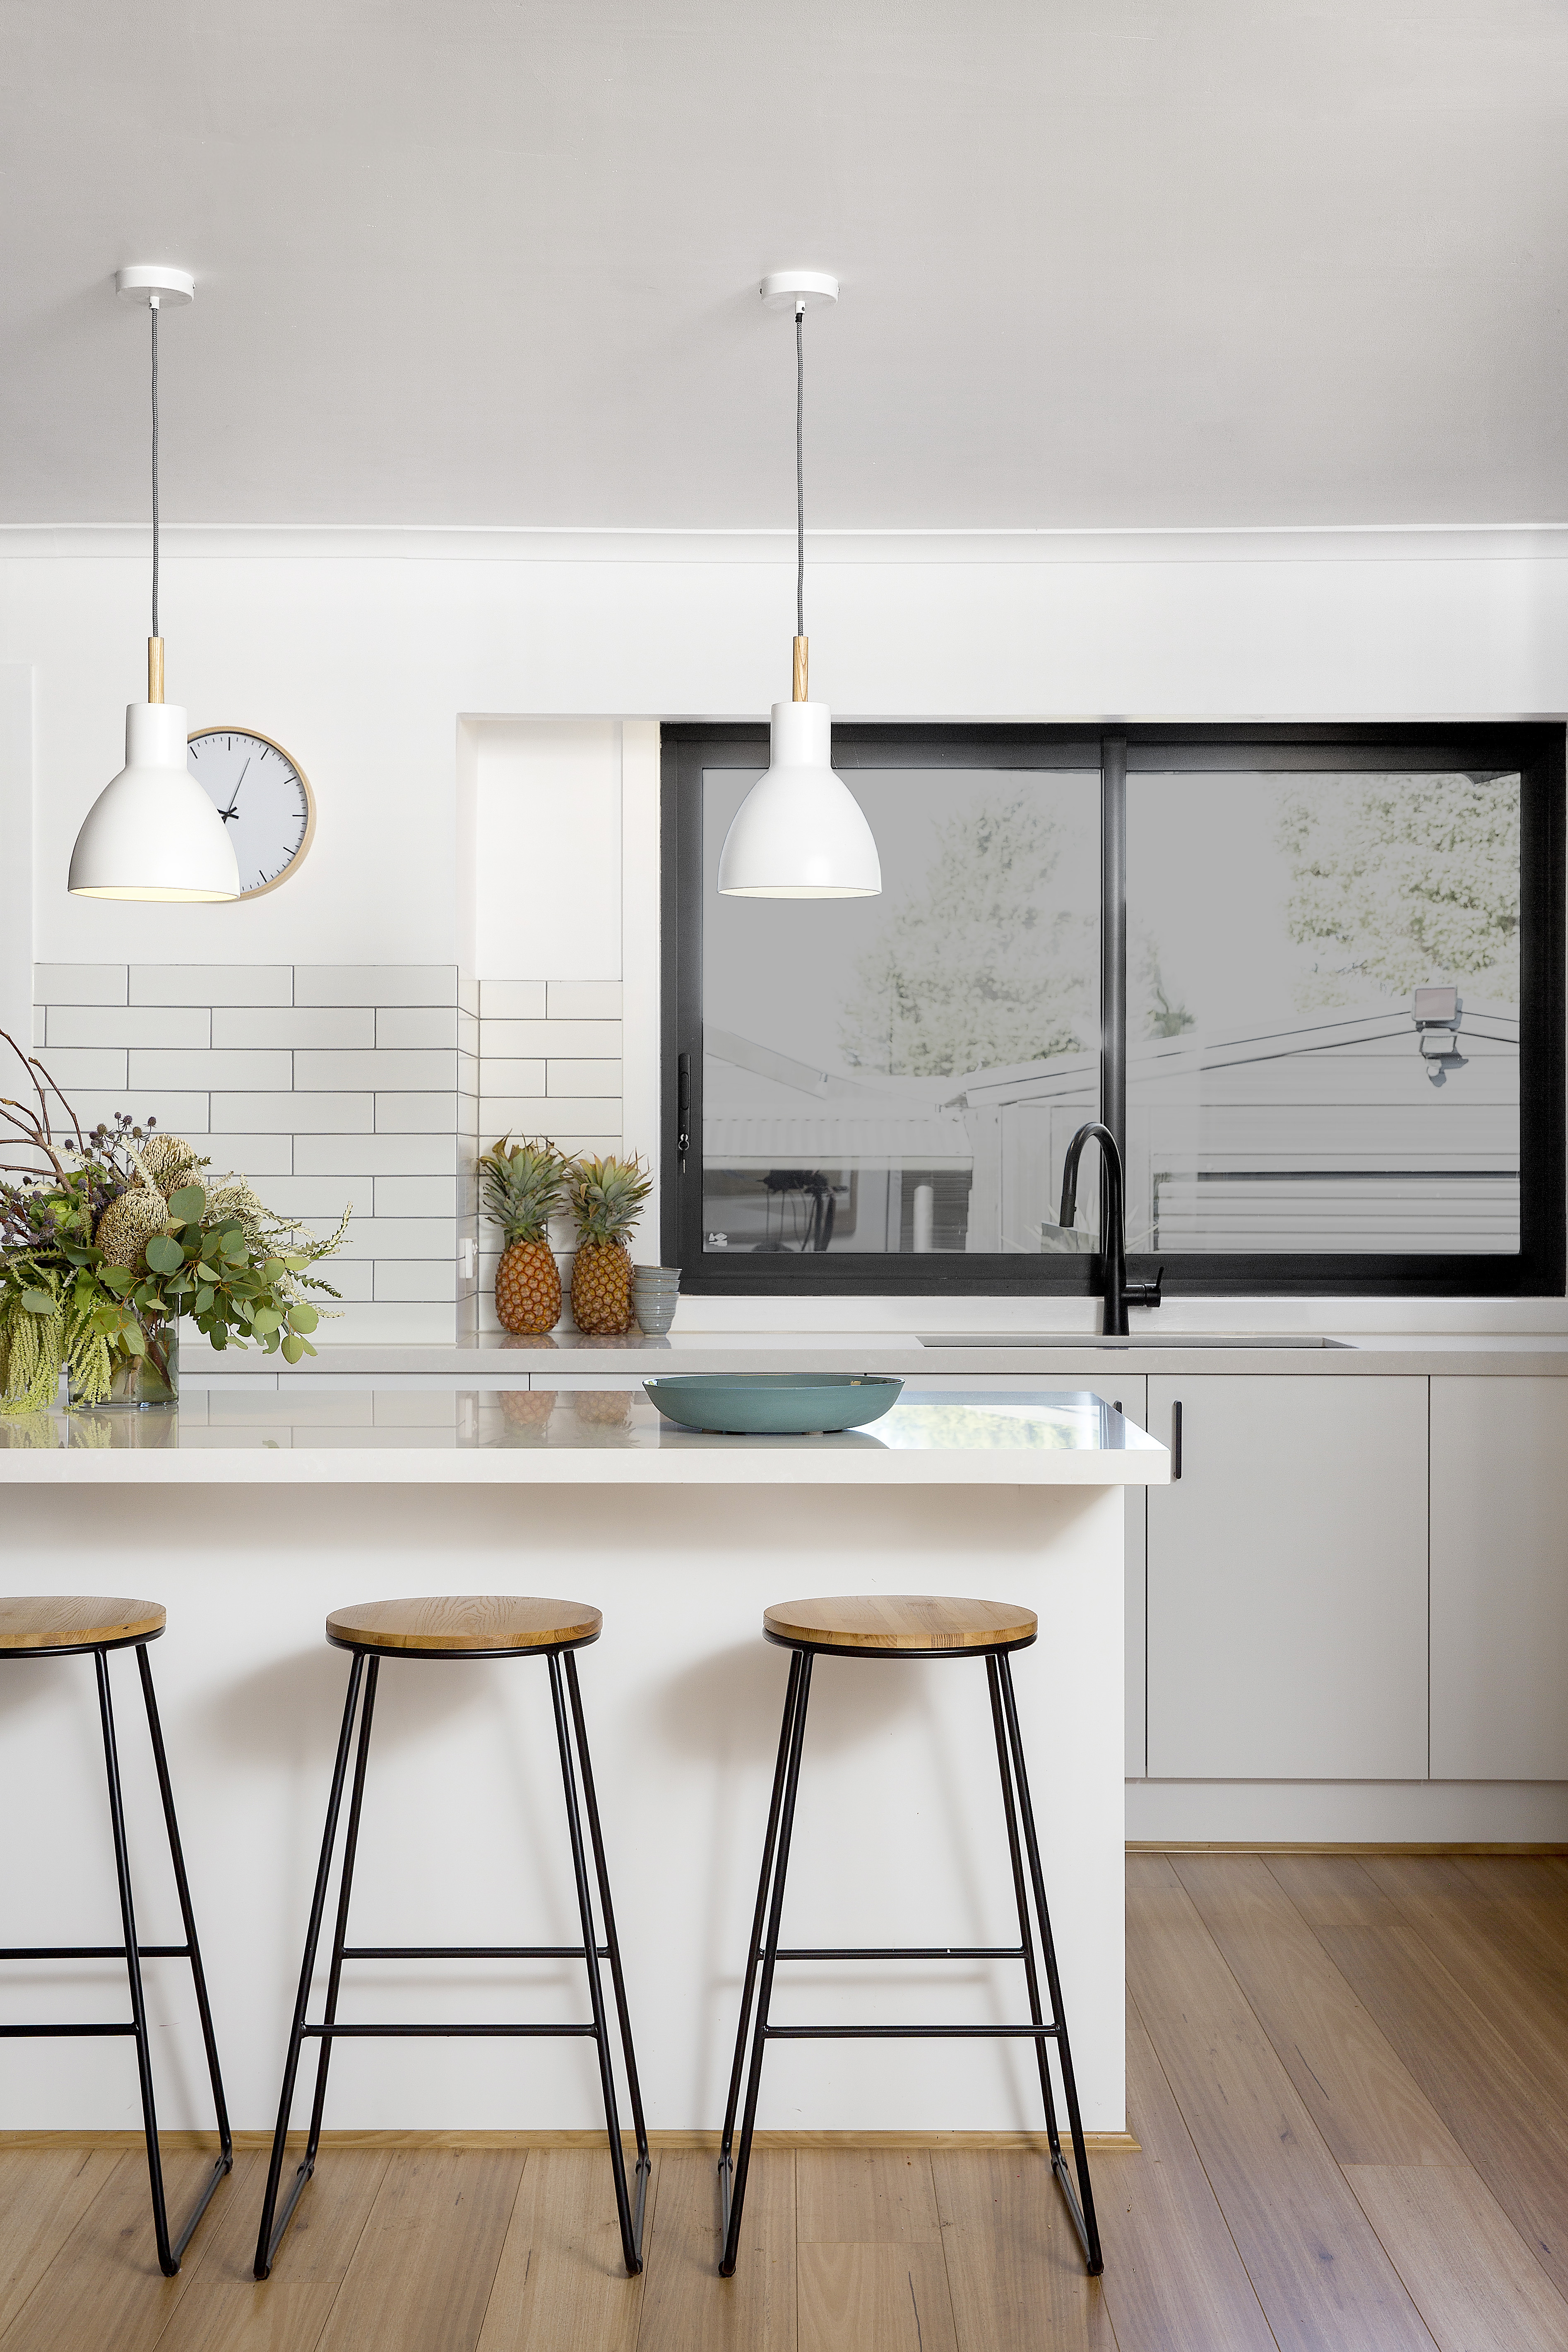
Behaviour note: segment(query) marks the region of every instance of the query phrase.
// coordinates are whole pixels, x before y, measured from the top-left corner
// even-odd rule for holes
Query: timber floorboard
[[[754,2153],[737,2278],[719,2280],[716,2159],[700,2147],[655,2148],[642,2277],[626,2278],[602,2148],[328,2144],[265,2285],[249,2276],[266,2155],[247,2147],[213,2200],[177,2280],[162,2280],[153,2252],[144,2158],[138,2147],[42,2140],[0,2146],[0,2352],[1568,2352],[1568,1864],[1541,1856],[1183,1852],[1129,1856],[1129,2124],[1139,2148],[1093,2159],[1107,2271],[1091,2282],[1041,2155],[1021,2147],[765,2146]],[[166,2152],[171,2212],[183,2213],[209,2158],[174,2144]]]

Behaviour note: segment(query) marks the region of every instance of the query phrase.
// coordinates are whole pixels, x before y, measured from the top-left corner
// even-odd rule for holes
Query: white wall
[[[34,667],[36,721],[35,955],[44,961],[464,961],[458,867],[457,733],[459,716],[759,717],[786,688],[794,586],[785,542],[718,535],[245,532],[166,533],[163,596],[171,698],[183,698],[193,725],[246,721],[279,739],[306,768],[321,806],[318,839],[300,877],[251,907],[159,909],[69,899],[63,885],[72,839],[91,798],[121,764],[124,704],[142,689],[147,570],[142,533],[0,533],[0,659]],[[840,715],[987,719],[1537,716],[1568,711],[1568,533],[1370,533],[1047,538],[1027,535],[833,541],[807,577],[815,687]],[[587,883],[570,861],[555,874],[564,919]]]
[[[310,776],[319,805],[318,838],[299,877],[251,906],[155,908],[70,899],[64,887],[71,842],[89,802],[121,763],[124,702],[141,690],[147,572],[144,535],[131,531],[0,532],[0,663],[12,663],[0,777],[0,986],[12,963],[452,964],[498,982],[618,984],[625,1107],[618,1121],[563,1068],[561,1091],[602,1108],[574,1131],[656,1152],[658,1115],[657,719],[760,718],[785,685],[793,610],[793,543],[777,535],[389,531],[167,531],[163,590],[171,688],[196,724],[250,723],[283,742]],[[814,685],[841,717],[1029,719],[1557,717],[1568,710],[1568,530],[1519,530],[826,537],[807,575]],[[17,953],[18,881],[31,809],[32,958]]]

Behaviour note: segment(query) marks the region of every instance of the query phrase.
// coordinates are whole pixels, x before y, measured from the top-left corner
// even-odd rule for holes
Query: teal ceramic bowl
[[[903,1382],[900,1378],[823,1373],[765,1375],[676,1375],[645,1381],[645,1391],[661,1416],[691,1428],[717,1433],[795,1434],[836,1432],[861,1427],[885,1414],[898,1400]]]

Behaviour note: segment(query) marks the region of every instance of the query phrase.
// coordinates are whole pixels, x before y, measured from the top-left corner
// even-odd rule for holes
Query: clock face
[[[225,822],[238,864],[242,897],[259,895],[277,887],[296,870],[309,849],[315,824],[314,800],[306,778],[289,754],[270,739],[246,729],[208,729],[189,737],[187,759],[190,773],[201,783]]]

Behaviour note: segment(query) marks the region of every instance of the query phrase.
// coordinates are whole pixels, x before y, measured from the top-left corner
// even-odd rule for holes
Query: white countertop
[[[1110,1380],[1116,1370],[1131,1374],[1353,1377],[1442,1374],[1568,1375],[1568,1336],[1527,1333],[1232,1335],[1150,1329],[1114,1342],[1091,1334],[976,1335],[897,1332],[677,1330],[666,1338],[591,1338],[574,1332],[445,1345],[336,1342],[326,1326],[316,1354],[292,1370],[254,1349],[216,1353],[187,1339],[181,1345],[187,1381],[284,1388],[331,1380],[433,1378],[451,1386],[540,1385],[560,1376],[644,1377],[658,1371],[782,1372],[802,1369],[960,1378],[1032,1377],[1056,1391]]]
[[[190,1390],[178,1408],[47,1413],[0,1423],[0,1482],[16,1484],[668,1484],[703,1486],[1143,1486],[1169,1481],[1168,1450],[1090,1393],[1056,1389],[994,1396],[921,1391],[866,1429],[816,1436],[727,1436],[679,1429],[661,1419],[633,1380],[615,1380],[606,1370],[604,1389],[552,1393],[540,1387],[358,1390],[344,1383],[307,1391]]]

